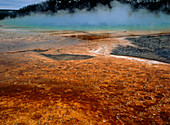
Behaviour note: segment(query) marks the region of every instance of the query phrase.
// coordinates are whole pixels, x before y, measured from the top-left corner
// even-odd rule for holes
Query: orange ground
[[[57,44],[53,45],[47,51],[41,53],[52,54],[58,54],[65,53],[91,55],[95,56],[95,58],[84,60],[59,61],[48,58],[41,55],[40,52],[24,51],[5,52],[0,54],[0,125],[51,125],[55,124],[58,125],[62,124],[67,125],[120,125],[124,124],[131,125],[147,125],[151,124],[156,125],[163,125],[168,124],[170,115],[169,108],[170,86],[169,88],[170,76],[170,65],[163,63],[149,63],[122,58],[118,58],[109,55],[110,50],[117,46],[117,44],[130,44],[130,42],[119,39],[112,34],[107,37],[100,37],[87,39],[72,36],[67,37],[71,34],[52,33],[51,35],[55,38],[61,37],[61,41],[66,43],[65,45]],[[73,44],[68,43],[67,38],[70,40],[80,39]],[[26,50],[36,49],[29,46]],[[46,46],[40,46],[40,49],[46,49]],[[122,37],[126,37],[123,34]]]

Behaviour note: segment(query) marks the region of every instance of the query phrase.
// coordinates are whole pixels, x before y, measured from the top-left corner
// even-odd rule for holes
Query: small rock
[[[72,120],[75,118],[73,117],[69,118]]]

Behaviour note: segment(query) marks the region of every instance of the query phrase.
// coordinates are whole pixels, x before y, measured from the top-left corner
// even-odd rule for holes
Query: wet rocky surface
[[[56,60],[61,60],[65,61],[72,60],[82,60],[94,58],[94,56],[84,55],[69,54],[61,54],[57,55],[47,54],[40,54],[42,55],[49,58]]]
[[[168,63],[170,63],[170,34],[164,34],[160,35],[147,35],[141,36],[137,38],[125,38],[130,41],[131,41],[134,46],[121,46],[121,45],[116,48],[118,49],[114,49],[111,54],[117,55],[130,56],[142,58],[154,60],[160,61]]]

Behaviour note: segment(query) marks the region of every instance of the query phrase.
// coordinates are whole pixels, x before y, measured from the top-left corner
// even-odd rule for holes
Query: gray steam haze
[[[76,10],[75,14],[70,14],[66,11],[61,11],[55,14],[51,15],[51,14],[47,15],[47,14],[38,13],[34,14],[33,12],[30,16],[28,16],[12,19],[6,19],[2,21],[0,21],[0,24],[4,25],[19,26],[41,27],[61,28],[71,29],[83,27],[91,27],[89,28],[97,27],[109,29],[116,28],[116,27],[121,28],[123,27],[125,29],[128,27],[142,28],[143,27],[152,29],[160,27],[166,28],[170,28],[170,15],[167,15],[160,12],[156,14],[154,13],[148,12],[147,10],[143,9],[136,10],[134,11],[129,5],[125,5],[117,2],[113,2],[112,4],[113,8],[112,9],[99,5],[92,11],[80,10]]]

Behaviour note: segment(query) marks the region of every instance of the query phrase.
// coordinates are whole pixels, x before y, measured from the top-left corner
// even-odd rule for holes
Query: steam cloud
[[[151,13],[144,9],[133,11],[129,5],[122,4],[117,2],[113,2],[112,5],[112,9],[107,8],[103,6],[99,5],[92,11],[81,10],[77,10],[74,14],[70,14],[66,11],[60,11],[59,13],[51,15],[41,14],[42,13],[36,14],[33,13],[29,16],[28,16],[12,19],[8,19],[1,21],[0,22],[3,25],[27,26],[40,27],[49,27],[54,28],[65,27],[65,29],[73,30],[77,28],[79,30],[80,27],[90,27],[88,28],[98,27],[102,28],[103,27],[110,29],[114,28],[115,27],[123,27],[124,31],[128,27],[134,27],[138,28],[143,27],[148,27],[151,29],[158,27],[170,28],[170,15],[167,15],[160,12],[156,14],[155,13]]]

